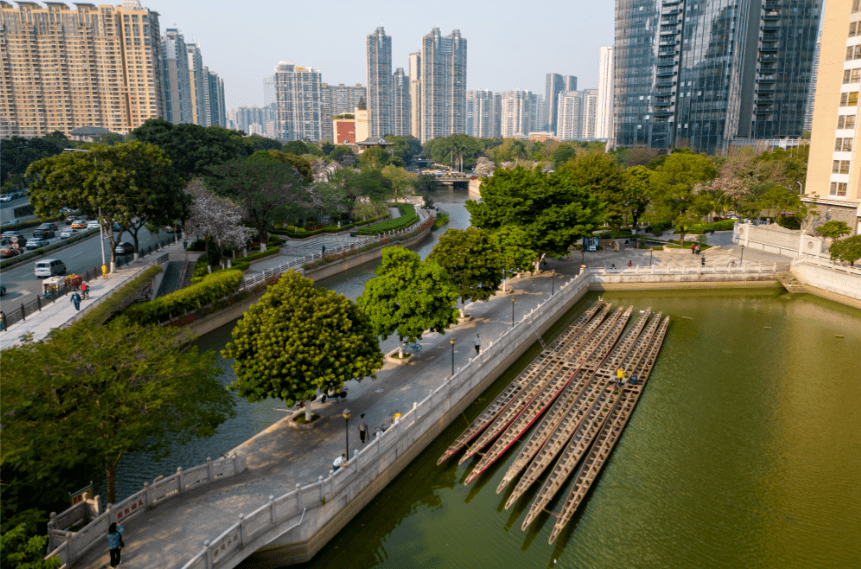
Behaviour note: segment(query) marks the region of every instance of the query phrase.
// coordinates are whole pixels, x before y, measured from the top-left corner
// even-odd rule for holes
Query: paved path
[[[43,307],[43,309],[12,325],[6,331],[0,332],[0,350],[22,343],[24,335],[31,334],[33,341],[39,341],[43,339],[53,330],[65,324],[80,314],[74,307],[70,299],[71,294],[67,294],[53,303]],[[82,300],[81,307],[81,312],[85,312],[88,308],[98,304],[99,300],[109,296],[117,289],[133,278],[157,258],[165,253],[182,255],[182,244],[172,244],[137,261],[124,265],[113,273],[106,279],[99,278],[88,281],[90,287],[89,300]]]
[[[449,340],[455,338],[454,360],[456,368],[462,366],[475,354],[472,339],[480,332],[484,346],[498,338],[511,324],[511,298],[516,299],[515,312],[518,320],[548,297],[552,285],[557,292],[562,282],[579,272],[580,254],[575,252],[567,261],[549,260],[549,268],[541,273],[511,279],[508,284],[511,294],[498,294],[487,302],[468,304],[466,310],[473,319],[443,334],[430,333],[421,342],[423,349],[409,366],[387,364],[377,375],[377,380],[351,381],[346,385],[350,396],[345,400],[334,400],[313,409],[324,418],[312,431],[300,431],[289,428],[286,418],[272,425],[233,451],[246,457],[248,470],[238,476],[197,489],[176,500],[169,501],[124,524],[126,547],[123,552],[123,566],[131,569],[180,568],[203,548],[203,541],[213,539],[237,521],[239,514],[251,512],[267,502],[270,496],[279,496],[328,474],[333,459],[345,451],[345,425],[341,413],[348,406],[353,417],[350,424],[350,453],[360,446],[356,421],[362,412],[372,429],[389,420],[395,412],[405,412],[440,384],[451,372],[452,352]],[[625,253],[594,253],[586,255],[587,265],[627,264],[628,259],[637,264],[648,265],[650,252],[633,250]],[[101,568],[109,561],[106,547],[97,546],[74,567]],[[680,264],[680,256],[692,264],[700,264],[679,255],[656,252],[650,256],[654,265]],[[396,348],[396,342],[390,339],[382,343],[383,352]]]

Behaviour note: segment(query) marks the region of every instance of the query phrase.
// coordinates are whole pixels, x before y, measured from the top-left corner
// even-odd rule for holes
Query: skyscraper
[[[393,84],[392,129],[386,134],[392,134],[398,136],[405,136],[410,134],[411,130],[411,110],[410,87],[410,78],[405,73],[403,68],[398,68],[394,74],[393,79]]]
[[[616,4],[615,65],[615,141],[618,146],[648,146],[656,148],[687,146],[697,151],[713,152],[724,149],[734,137],[764,138],[795,137],[801,135],[819,16],[819,3],[787,0],[618,0]]]
[[[608,139],[612,138],[613,117],[613,76],[613,67],[614,47],[600,47],[599,74],[599,80],[596,123],[594,137],[601,139]]]
[[[167,116],[167,120],[176,124],[193,122],[191,91],[189,79],[187,50],[183,35],[178,29],[168,28],[162,38],[162,68],[164,80],[165,96],[165,104]]]
[[[371,132],[371,137],[381,137],[392,132],[392,107],[393,103],[391,37],[386,35],[383,27],[378,27],[374,33],[366,36],[367,99],[366,103],[370,114]]]
[[[76,128],[86,126],[102,127],[119,134],[127,134],[151,117],[166,118],[164,83],[158,14],[142,7],[138,0],[124,0],[121,6],[114,7],[80,3],[75,11],[58,2],[50,2],[44,8],[33,2],[19,2],[17,8],[6,2],[0,2],[0,59],[2,63],[0,71],[0,137],[40,137],[57,130],[69,134]]]
[[[274,76],[265,77],[263,80],[264,106],[268,106],[276,103],[275,86],[275,80]]]
[[[442,37],[438,28],[434,28],[430,33],[422,37],[420,61],[421,67],[421,141],[425,142],[438,137],[444,137],[457,133],[464,133],[466,129],[466,81],[467,59],[467,40],[461,37],[459,30],[454,30],[450,36]]]
[[[563,91],[577,91],[577,77],[569,75],[562,77],[563,83]]]
[[[207,94],[209,100],[207,104],[208,111],[207,122],[205,126],[213,126],[215,125],[225,127],[227,126],[223,84],[223,80],[215,73],[211,72],[208,68],[203,68],[206,70],[208,83]]]
[[[545,130],[552,132],[556,132],[558,116],[558,94],[564,90],[576,90],[576,86],[572,89],[563,89],[563,80],[561,74],[549,73],[546,76],[545,96],[546,104]]]
[[[203,60],[200,48],[197,43],[186,43],[188,58],[189,84],[190,84],[192,104],[192,123],[200,125],[207,126],[207,120],[208,114],[206,109],[208,96],[208,75],[204,75],[204,69]]]
[[[533,130],[536,123],[537,105],[537,96],[528,90],[515,89],[501,94],[500,121],[500,135],[504,138],[512,138],[516,136],[526,137]]]
[[[466,134],[479,138],[491,138],[500,136],[499,129],[500,124],[497,103],[500,99],[495,97],[493,92],[487,90],[475,89],[467,92],[466,99],[467,107]]]
[[[585,139],[596,139],[598,98],[599,94],[598,90],[594,89],[587,89],[582,91],[582,129],[580,134],[580,138]]]
[[[333,85],[321,83],[321,103],[322,129],[321,140],[334,142],[333,117],[345,114],[353,114],[360,101],[366,97],[366,90],[360,83],[355,86]]]
[[[815,202],[819,218],[817,224],[832,221],[845,221],[854,234],[861,233],[861,152],[858,141],[861,130],[861,115],[859,101],[861,89],[861,2],[857,0],[828,0],[824,18],[816,96],[804,201]]]
[[[410,133],[416,138],[421,140],[421,110],[422,106],[421,99],[421,56],[419,52],[409,54],[410,97],[411,102]]]
[[[297,140],[317,141],[322,139],[321,74],[320,69],[295,66],[294,64],[281,62],[275,69],[275,78],[279,139],[286,141]]]
[[[556,134],[560,140],[575,140],[583,138],[582,134],[584,129],[583,111],[584,101],[583,93],[576,91],[562,91],[558,97],[558,120]]]

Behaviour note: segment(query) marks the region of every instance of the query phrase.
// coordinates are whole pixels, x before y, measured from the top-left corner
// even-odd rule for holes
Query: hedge
[[[698,225],[691,228],[687,233],[694,234],[700,234],[718,231],[722,231],[733,230],[735,222],[734,220],[724,220],[721,221]]]
[[[449,223],[449,216],[444,213],[439,213],[436,218],[432,230],[435,231],[443,227]]]
[[[213,303],[237,291],[243,282],[243,272],[238,270],[224,270],[209,275],[200,282],[170,294],[145,303],[134,305],[121,312],[131,320],[140,324],[157,323]]]
[[[145,284],[152,281],[163,269],[158,266],[154,266],[149,268],[113,293],[98,305],[88,312],[85,315],[80,321],[72,326],[93,326],[102,325],[111,318],[118,309],[131,295],[138,295]]]
[[[280,247],[275,247],[271,242],[265,252],[259,252],[243,257],[236,258],[231,260],[231,269],[239,270],[244,272],[250,268],[250,262],[271,256],[276,255],[280,253]],[[202,255],[197,261],[192,276],[192,285],[200,282],[210,274],[208,270],[208,260],[206,255]],[[229,269],[213,269],[213,274]]]
[[[358,230],[357,233],[361,235],[377,235],[391,231],[398,230],[411,225],[416,222],[419,218],[415,211],[415,207],[409,203],[398,203],[397,206],[401,213],[401,217],[394,219],[389,219]]]
[[[381,217],[372,218],[359,222],[355,222],[339,226],[326,226],[322,228],[309,231],[295,226],[277,227],[269,232],[272,234],[281,235],[294,239],[302,239],[325,233],[338,233],[352,228],[370,224],[382,219],[385,219],[389,216],[379,216]]]
[[[78,241],[88,238],[99,231],[98,229],[92,229],[70,238],[66,239],[44,248],[40,248],[7,260],[0,263],[0,268],[6,268],[13,265],[31,260],[48,252],[63,248]]]

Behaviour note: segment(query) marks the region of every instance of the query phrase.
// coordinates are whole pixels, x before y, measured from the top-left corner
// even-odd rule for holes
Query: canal
[[[503,510],[507,496],[494,491],[517,449],[510,450],[503,459],[468,488],[461,484],[473,463],[436,465],[436,459],[471,420],[538,352],[534,347],[467,410],[464,421],[456,422],[412,463],[305,567],[699,567],[861,567],[861,482],[861,446],[855,433],[861,425],[858,355],[861,351],[861,312],[814,297],[783,294],[778,289],[746,290],[616,292],[603,295],[611,302],[662,311],[673,319],[660,357],[640,403],[606,467],[579,511],[553,547],[546,544],[554,521],[545,513],[525,534],[519,527],[538,484],[510,510]],[[283,417],[283,402],[273,400],[252,404],[237,399],[237,417],[225,423],[212,438],[173,448],[164,460],[129,455],[119,464],[118,497],[138,491],[146,480],[220,456]],[[320,283],[353,299],[373,275],[374,262]],[[450,227],[467,228],[466,192],[439,192],[434,197],[439,209],[450,215]],[[220,349],[230,340],[230,324],[199,339],[201,349]],[[549,340],[598,296],[592,293],[571,310],[548,335]],[[234,381],[229,362],[221,361],[224,384]],[[436,241],[436,235],[417,250],[424,258]],[[558,509],[563,492],[547,509]]]

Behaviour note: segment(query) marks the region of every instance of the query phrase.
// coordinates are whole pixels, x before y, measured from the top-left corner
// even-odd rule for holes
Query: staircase
[[[796,279],[796,277],[789,272],[782,272],[777,275],[779,281],[786,290],[791,293],[804,293],[808,292],[805,286]]]

